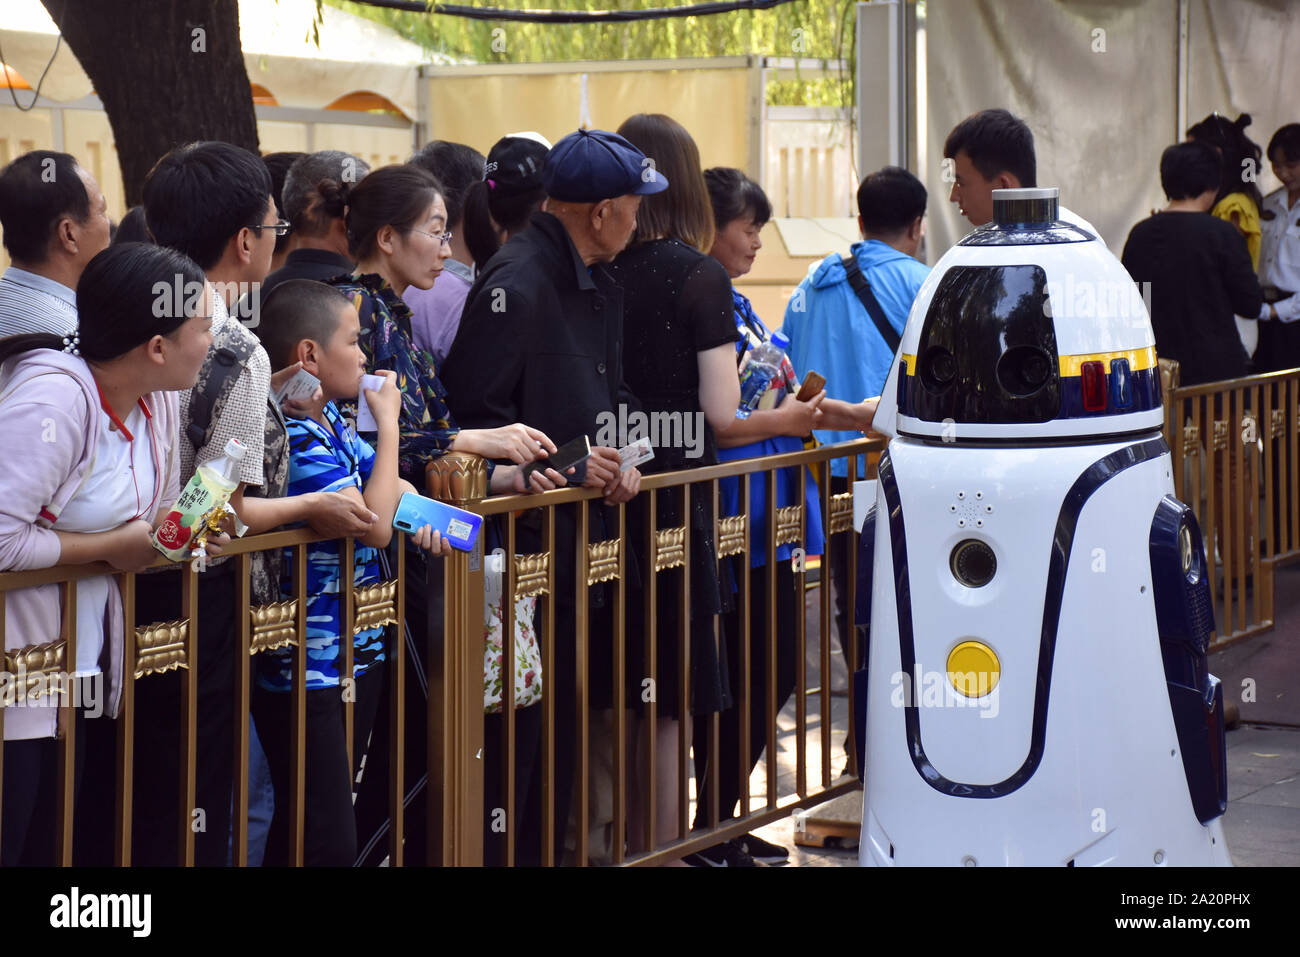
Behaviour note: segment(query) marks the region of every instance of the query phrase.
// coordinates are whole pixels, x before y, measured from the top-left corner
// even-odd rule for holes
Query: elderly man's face
[[[600,245],[607,261],[613,259],[626,248],[636,228],[636,216],[641,200],[641,196],[629,194],[611,199],[605,207],[598,211],[601,217],[600,234]]]

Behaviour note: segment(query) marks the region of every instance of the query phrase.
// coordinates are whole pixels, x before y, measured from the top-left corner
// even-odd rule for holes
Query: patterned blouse
[[[422,489],[426,465],[446,452],[459,430],[445,401],[446,391],[436,374],[434,358],[430,353],[416,346],[412,337],[412,312],[387,281],[376,273],[355,276],[341,276],[329,282],[352,301],[360,316],[361,333],[360,344],[366,356],[367,372],[394,371],[402,398],[399,426],[400,447],[399,458],[400,474]],[[356,402],[343,400],[337,404],[345,416],[355,421]]]

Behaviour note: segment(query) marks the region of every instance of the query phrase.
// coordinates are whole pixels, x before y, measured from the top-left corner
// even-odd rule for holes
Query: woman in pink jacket
[[[0,572],[105,562],[122,571],[140,570],[157,556],[149,537],[178,491],[178,391],[193,386],[210,344],[211,309],[202,271],[182,253],[150,245],[125,244],[104,249],[87,265],[77,285],[78,332],[67,339],[42,333],[0,339]],[[60,586],[51,584],[7,592],[4,613],[4,651],[14,670],[0,669],[4,710],[3,793],[0,803],[0,861],[1,865],[53,863],[54,806],[57,781],[58,694],[26,695],[32,667],[43,655],[33,647],[55,645],[63,638]],[[112,575],[83,578],[77,584],[75,648],[59,647],[58,684],[44,681],[47,691],[76,686],[81,693],[76,722],[103,712],[115,718],[121,696],[124,628],[120,595]],[[177,283],[194,293],[176,310],[171,293]],[[86,737],[79,726],[74,741],[80,747]]]

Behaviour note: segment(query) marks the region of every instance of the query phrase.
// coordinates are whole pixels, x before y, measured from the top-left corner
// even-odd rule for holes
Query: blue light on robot
[[[1110,361],[1110,402],[1113,407],[1119,409],[1127,409],[1133,404],[1133,388],[1129,360],[1125,358],[1117,358]]]

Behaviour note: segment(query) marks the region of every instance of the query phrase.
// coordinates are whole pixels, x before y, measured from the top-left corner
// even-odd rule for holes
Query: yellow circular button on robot
[[[980,698],[992,692],[1000,679],[1000,662],[995,652],[981,641],[969,640],[960,643],[949,653],[947,664],[948,677],[959,694],[969,698]]]

